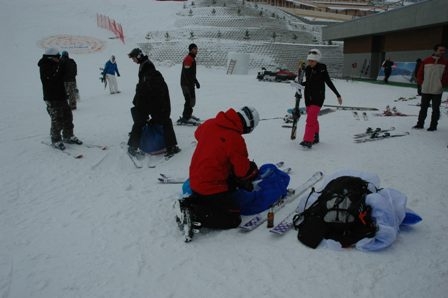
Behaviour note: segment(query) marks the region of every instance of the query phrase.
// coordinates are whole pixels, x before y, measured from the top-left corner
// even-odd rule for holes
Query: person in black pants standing
[[[179,152],[180,152],[173,127],[172,121],[170,117],[171,109],[169,92],[168,87],[161,73],[155,69],[154,65],[143,52],[138,48],[134,48],[128,55],[134,62],[140,65],[138,74],[139,80],[136,86],[136,92],[133,101],[134,107],[131,108],[131,114],[134,122],[128,142],[128,153],[133,156],[140,158],[144,156],[144,152],[139,149],[140,140],[143,127],[151,116],[150,123],[163,125],[164,137],[166,148],[166,157],[170,157]]]
[[[196,57],[198,50],[198,48],[196,44],[193,43],[188,46],[189,51],[188,55],[184,59],[182,65],[181,78],[180,82],[183,95],[185,99],[184,107],[182,117],[178,120],[178,124],[182,124],[187,123],[190,121],[197,121],[201,120],[193,115],[193,108],[196,104],[196,100],[195,87],[199,90],[200,85],[196,77]]]

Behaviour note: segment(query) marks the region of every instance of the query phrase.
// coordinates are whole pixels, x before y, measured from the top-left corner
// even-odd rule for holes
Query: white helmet
[[[246,134],[252,132],[254,129],[258,124],[260,119],[258,111],[255,108],[247,106],[243,106],[238,113],[242,117],[243,123],[243,133]]]

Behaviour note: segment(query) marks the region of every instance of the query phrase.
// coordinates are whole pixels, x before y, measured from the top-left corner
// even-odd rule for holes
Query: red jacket
[[[190,185],[193,191],[201,195],[210,195],[225,192],[232,189],[228,182],[230,177],[235,177],[238,179],[243,179],[249,175],[251,167],[246,145],[242,136],[243,132],[243,126],[240,117],[234,109],[230,109],[225,112],[219,112],[216,117],[208,120],[199,126],[195,132],[195,137],[198,142],[197,146],[193,154],[189,171]]]

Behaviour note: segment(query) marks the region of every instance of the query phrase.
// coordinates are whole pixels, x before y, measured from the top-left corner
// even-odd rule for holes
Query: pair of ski
[[[360,120],[360,116],[358,112],[357,111],[353,111],[353,115],[356,120]],[[366,112],[363,112],[362,115],[363,119],[366,121],[368,120],[368,116]]]
[[[295,140],[296,138],[298,121],[299,121],[301,115],[300,108],[300,101],[302,97],[302,88],[303,90],[302,82],[304,77],[305,71],[303,70],[299,72],[299,74],[296,86],[297,90],[295,94],[295,104],[293,110],[291,111],[292,117],[292,121],[290,138],[291,140]]]
[[[394,100],[394,102],[405,101],[413,100],[416,99],[416,96],[412,96],[410,97],[399,97],[399,98]]]
[[[391,138],[406,136],[410,134],[409,132],[395,133],[393,134],[389,132],[380,132],[382,133],[377,133],[373,134],[369,137],[357,139],[354,140],[355,143],[364,143],[369,142],[382,140],[386,139]]]
[[[86,143],[80,144],[66,144],[66,148],[63,150],[60,149],[55,147],[54,145],[50,143],[45,141],[41,141],[42,144],[49,146],[57,151],[62,153],[75,159],[80,159],[84,157],[84,153],[77,152],[77,150],[72,150],[72,146],[74,146],[73,148],[77,147],[96,148],[100,149],[101,150],[106,150],[108,146],[93,144]]]
[[[391,127],[386,129],[378,128],[372,129],[374,128],[369,127],[365,130],[367,131],[363,133],[354,134],[354,139],[359,139],[367,137],[369,137],[374,133],[380,133],[389,132],[395,130],[395,127]]]
[[[335,108],[338,110],[347,110],[364,111],[378,111],[378,109],[376,108],[368,107],[350,106],[334,105],[330,105],[324,104],[325,107]]]
[[[392,133],[390,132],[395,130],[395,127],[390,127],[392,128],[384,129],[378,128],[374,129],[368,128],[365,133],[357,134],[354,135],[354,142],[357,143],[362,143],[375,141],[382,140],[388,138],[399,137],[409,135],[409,132],[396,133]]]
[[[302,195],[309,189],[312,187],[323,178],[323,172],[316,172],[304,183],[295,189],[291,191],[289,191],[286,197],[281,198],[268,209],[251,217],[239,226],[241,231],[249,232],[255,229],[264,223],[267,219],[268,213],[273,212],[274,214],[285,206],[299,198]],[[281,235],[285,233],[292,228],[293,224],[293,219],[294,215],[298,212],[298,206],[280,221],[280,223],[273,227],[270,232]]]
[[[164,155],[164,151],[159,154],[155,155],[146,154],[142,156],[134,156],[129,153],[127,144],[123,141],[120,145],[123,150],[126,150],[126,153],[129,157],[135,167],[139,169],[144,167],[145,160],[148,159],[147,165],[148,168],[155,168],[163,164],[172,158],[175,155],[167,156]],[[149,156],[147,159],[147,155],[149,155]]]

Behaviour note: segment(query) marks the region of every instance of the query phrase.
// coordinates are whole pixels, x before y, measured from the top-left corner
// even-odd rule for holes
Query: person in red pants
[[[319,62],[321,59],[321,52],[317,49],[311,49],[307,55],[308,64],[305,69],[305,76],[302,84],[305,88],[304,95],[307,117],[303,141],[299,144],[307,148],[311,148],[313,144],[319,143],[319,127],[318,116],[325,99],[325,84],[334,92],[337,97],[338,103],[342,105],[342,98],[331,80],[325,64]]]

